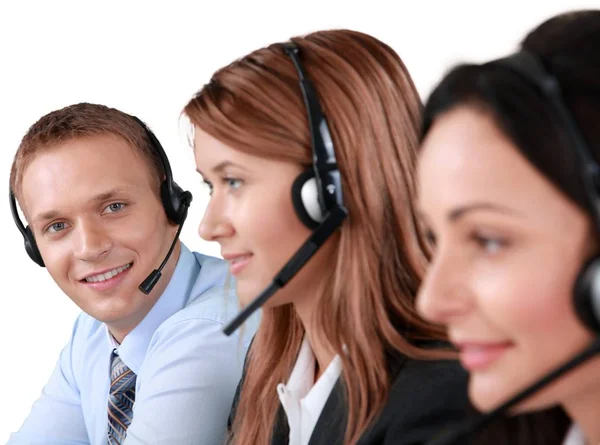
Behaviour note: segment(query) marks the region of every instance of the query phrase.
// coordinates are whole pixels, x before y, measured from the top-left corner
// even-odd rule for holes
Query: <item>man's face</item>
[[[34,158],[24,172],[22,186],[22,200],[27,218],[48,271],[60,288],[85,312],[118,331],[128,332],[144,318],[164,289],[170,277],[164,277],[150,295],[144,295],[137,287],[153,269],[157,267],[170,247],[176,228],[169,223],[155,187],[156,182],[145,160],[120,138],[110,134],[70,140],[48,149]],[[170,262],[173,269],[177,255],[173,255]]]

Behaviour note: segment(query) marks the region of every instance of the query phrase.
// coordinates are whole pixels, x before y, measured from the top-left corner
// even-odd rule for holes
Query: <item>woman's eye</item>
[[[498,252],[507,245],[506,241],[504,239],[495,237],[489,237],[475,234],[472,238],[477,244],[481,249],[488,253],[493,254]]]
[[[224,180],[231,189],[236,190],[240,188],[243,183],[243,181],[237,178],[225,178]]]

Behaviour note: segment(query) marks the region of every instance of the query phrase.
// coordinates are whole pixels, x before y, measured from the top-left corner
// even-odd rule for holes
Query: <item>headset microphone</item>
[[[292,202],[298,218],[309,228],[313,230],[310,236],[279,272],[268,287],[236,316],[223,330],[226,335],[230,335],[248,318],[257,310],[278,290],[286,285],[303,267],[342,224],[348,214],[343,201],[341,178],[337,165],[333,143],[329,129],[315,89],[311,81],[307,76],[299,59],[299,47],[293,42],[283,43],[283,50],[291,59],[299,79],[300,87],[307,112],[313,155],[313,167],[298,176],[292,186]]]

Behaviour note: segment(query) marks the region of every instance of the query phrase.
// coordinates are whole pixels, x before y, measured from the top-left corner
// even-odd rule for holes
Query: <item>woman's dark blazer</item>
[[[445,360],[433,361],[414,360],[402,355],[397,355],[389,361],[395,379],[387,401],[380,414],[363,434],[357,445],[419,445],[424,444],[446,429],[465,419],[469,412],[469,406],[467,394],[467,375],[458,362]],[[344,398],[343,382],[338,379],[318,419],[308,445],[342,445],[346,426],[346,412]],[[289,429],[285,413],[280,405],[274,428],[271,445],[288,445]],[[229,419],[229,429],[231,427],[244,377],[243,375],[235,395]]]

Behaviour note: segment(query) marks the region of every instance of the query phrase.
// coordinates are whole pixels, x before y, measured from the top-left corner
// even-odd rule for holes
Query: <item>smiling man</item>
[[[166,257],[186,214],[181,202],[171,205],[165,188],[173,187],[166,155],[161,161],[159,142],[140,121],[115,109],[93,104],[78,104],[49,113],[32,126],[21,142],[11,170],[11,187],[29,224],[27,234],[33,246],[32,260],[46,267],[54,282],[84,311],[75,322],[70,340],[62,351],[55,370],[21,429],[10,437],[9,444],[184,444],[213,444],[223,442],[227,417],[240,375],[246,349],[254,326],[250,324],[243,339],[222,334],[223,324],[234,315],[237,305],[226,262],[190,251],[178,240],[155,286],[146,294],[137,288]],[[175,190],[178,199],[183,191]]]

